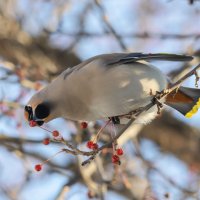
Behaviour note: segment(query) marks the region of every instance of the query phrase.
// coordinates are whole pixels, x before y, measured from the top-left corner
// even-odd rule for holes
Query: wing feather
[[[193,59],[193,57],[192,56],[184,55],[174,54],[160,53],[152,54],[134,53],[128,53],[130,54],[125,54],[127,55],[123,57],[118,59],[119,60],[114,60],[108,63],[107,64],[107,65],[124,64],[129,64],[138,61],[142,60],[151,61],[157,60],[172,61],[189,61]]]

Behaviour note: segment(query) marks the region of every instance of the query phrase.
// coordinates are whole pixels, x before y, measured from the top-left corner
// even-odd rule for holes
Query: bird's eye
[[[50,112],[50,105],[47,103],[42,103],[38,105],[35,110],[35,115],[37,119],[43,119],[49,116]]]

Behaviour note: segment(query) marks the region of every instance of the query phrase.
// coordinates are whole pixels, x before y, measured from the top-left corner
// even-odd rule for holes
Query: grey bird
[[[170,83],[166,75],[162,73],[159,69],[148,62],[156,60],[167,61],[188,61],[192,60],[192,56],[160,53],[155,54],[133,53],[114,53],[112,54],[105,54],[96,56],[89,59],[72,68],[68,68],[49,84],[34,95],[30,100],[25,107],[25,117],[28,121],[35,120],[39,126],[52,120],[61,117],[67,119],[78,121],[92,121],[111,118],[117,123],[122,122],[124,118],[133,111],[146,105],[153,99],[153,94],[168,88]],[[177,93],[169,95],[162,102],[176,109],[180,112],[185,115],[194,107],[200,96],[200,90],[196,89],[180,87]],[[151,121],[156,116],[157,110],[155,106],[141,115],[136,122],[141,123],[146,123]]]

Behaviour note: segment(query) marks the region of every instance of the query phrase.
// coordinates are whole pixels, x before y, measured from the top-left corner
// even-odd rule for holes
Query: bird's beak
[[[24,111],[24,117],[26,121],[29,121],[29,114],[25,109]]]

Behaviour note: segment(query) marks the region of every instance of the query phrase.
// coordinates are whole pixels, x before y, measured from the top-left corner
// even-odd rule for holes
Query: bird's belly
[[[82,120],[91,121],[108,117],[123,115],[128,113],[149,103],[152,98],[152,94],[155,94],[156,91],[160,91],[166,88],[167,84],[166,78],[159,70],[143,64],[139,64],[135,66],[128,65],[124,65],[117,67],[105,70],[106,69],[96,69],[90,70],[79,76],[73,77],[75,78],[70,81],[74,81],[75,86],[71,92],[71,96],[73,96],[71,106],[74,107],[72,112],[66,117],[76,120]]]

